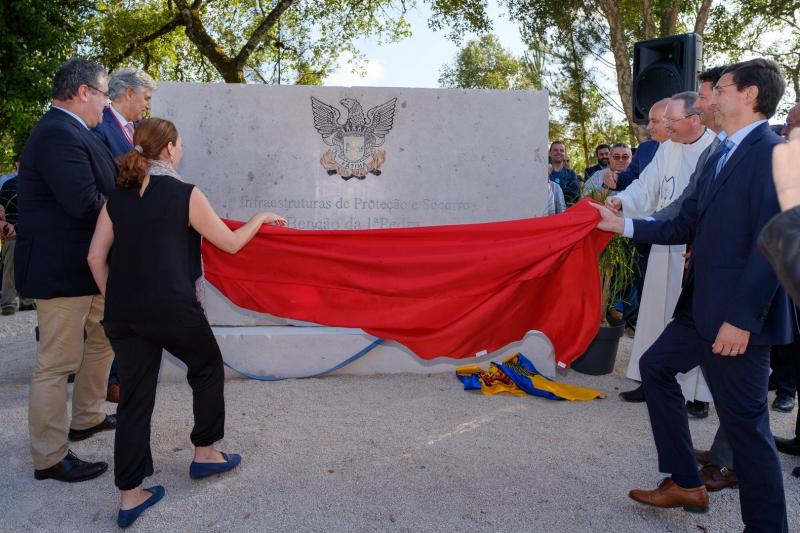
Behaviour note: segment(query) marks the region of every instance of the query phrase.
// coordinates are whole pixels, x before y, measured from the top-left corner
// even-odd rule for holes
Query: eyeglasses
[[[737,83],[733,82],[733,83],[722,85],[716,84],[712,89],[712,91],[714,95],[718,95],[720,91],[719,90],[719,89],[730,86],[737,85]]]
[[[616,154],[610,157],[615,160],[624,160],[622,161],[628,160],[632,157],[631,156],[627,154]]]
[[[692,113],[679,118],[664,117],[663,120],[668,125],[693,116],[698,116],[701,114],[697,113]]]
[[[87,83],[86,86],[101,94],[106,100],[110,101],[109,94],[107,91],[103,91],[96,87],[92,85]]]

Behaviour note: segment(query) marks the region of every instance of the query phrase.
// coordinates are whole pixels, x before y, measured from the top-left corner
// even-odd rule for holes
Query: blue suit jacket
[[[103,121],[91,130],[109,149],[115,158],[127,153],[133,148],[110,108],[106,107],[103,111]]]
[[[115,187],[117,168],[107,147],[74,118],[57,109],[50,109],[33,130],[21,155],[21,166],[17,180],[18,202],[17,240],[14,257],[15,278],[18,291],[27,298],[44,298],[84,296],[98,293],[86,259],[98,215],[105,198]]]
[[[617,182],[616,191],[623,191],[636,179],[638,179],[640,174],[652,160],[660,144],[658,141],[650,140],[642,143],[638,146],[628,167],[625,171],[621,172],[617,175]]]
[[[750,343],[754,345],[778,345],[790,343],[793,338],[793,318],[790,301],[769,265],[757,248],[757,238],[768,221],[780,211],[772,176],[772,149],[784,140],[772,132],[765,123],[756,128],[742,141],[715,179],[714,175],[719,153],[709,158],[694,193],[684,201],[676,218],[662,221],[634,220],[634,240],[654,244],[694,244],[687,280],[676,307],[690,304],[696,329],[704,339],[713,342],[722,323],[727,322],[751,333]]]

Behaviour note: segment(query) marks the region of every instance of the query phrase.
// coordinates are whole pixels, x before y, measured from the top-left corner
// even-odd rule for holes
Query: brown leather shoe
[[[106,400],[113,403],[119,403],[120,397],[120,388],[119,384],[109,384],[107,390],[107,395]]]
[[[630,491],[629,496],[634,500],[649,505],[664,508],[670,508],[683,507],[684,510],[695,513],[704,513],[708,511],[709,501],[709,497],[705,486],[687,489],[680,487],[673,482],[671,478],[664,478],[659,484],[657,489],[653,490],[645,490],[635,489]]]
[[[700,450],[694,449],[694,456],[697,462],[702,466],[704,466],[712,463],[711,454],[711,450]]]
[[[738,479],[734,471],[712,464],[706,464],[700,471],[700,476],[706,488],[710,492],[718,491],[726,488],[736,488],[738,485]]]

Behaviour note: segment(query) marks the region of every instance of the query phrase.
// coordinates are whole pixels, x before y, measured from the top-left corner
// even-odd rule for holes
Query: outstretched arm
[[[252,239],[262,224],[271,223],[281,226],[287,225],[285,219],[273,213],[267,212],[260,212],[253,216],[246,224],[235,230],[228,228],[214,210],[207,198],[196,186],[192,191],[190,198],[189,211],[189,223],[204,238],[222,250],[232,254],[236,253]]]

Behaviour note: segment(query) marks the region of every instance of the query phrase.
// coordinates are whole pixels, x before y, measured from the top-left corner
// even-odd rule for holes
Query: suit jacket
[[[722,323],[727,322],[751,333],[750,343],[754,345],[786,345],[793,340],[792,315],[789,300],[765,258],[757,249],[757,239],[762,229],[779,210],[772,174],[771,156],[774,145],[785,141],[772,132],[766,123],[757,127],[745,137],[715,179],[714,174],[720,151],[709,158],[693,193],[683,201],[677,217],[661,221],[634,220],[634,240],[658,244],[677,244],[694,243],[693,257],[690,264],[686,282],[675,309],[690,305],[696,327],[701,337],[708,341],[714,340]]]
[[[704,172],[705,165],[722,143],[717,136],[703,152],[698,159],[697,165],[691,176],[688,184],[680,196],[667,206],[653,214],[652,217],[657,220],[664,220],[676,217],[684,200],[690,196],[694,191],[701,174]]]
[[[625,171],[619,173],[617,177],[617,182],[616,191],[624,191],[634,180],[638,178],[641,172],[652,160],[660,144],[658,141],[650,140],[642,143],[638,146],[634,154],[628,167]]]
[[[598,164],[592,166],[585,169],[584,179],[583,180],[585,181],[591,178],[593,174],[597,172],[598,170],[602,170],[606,168],[608,168]]]
[[[800,302],[800,205],[778,215],[769,222],[762,231],[758,241],[759,247],[776,272],[778,279],[788,292],[791,298],[796,302]]]
[[[103,121],[91,130],[109,149],[115,158],[129,152],[133,147],[127,138],[121,126],[114,115],[110,107],[108,105],[103,111]]]
[[[15,256],[15,279],[18,292],[28,298],[46,298],[85,296],[99,293],[86,261],[98,214],[106,196],[114,189],[117,169],[110,152],[94,135],[74,118],[60,110],[51,108],[34,128],[21,155],[21,166],[17,182],[19,215]]]

